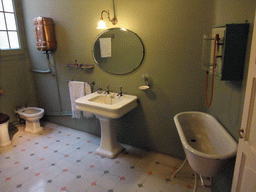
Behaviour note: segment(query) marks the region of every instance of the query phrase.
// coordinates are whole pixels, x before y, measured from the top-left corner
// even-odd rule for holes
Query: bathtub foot
[[[181,166],[175,171],[171,177],[172,178],[174,178],[177,173],[181,170],[187,161],[187,158],[185,158],[185,159]]]
[[[212,191],[212,177],[209,177],[210,181],[210,185],[207,185],[204,183],[203,176],[200,175],[201,184],[203,185],[200,185],[204,188],[211,188]]]
[[[209,177],[210,181],[210,185],[206,185],[204,182],[203,177],[204,176],[200,175],[200,178],[202,185],[203,188],[211,188],[212,186],[212,177]]]

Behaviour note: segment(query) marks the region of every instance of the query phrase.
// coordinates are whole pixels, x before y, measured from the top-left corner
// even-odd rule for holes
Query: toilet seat
[[[25,118],[30,118],[37,117],[43,115],[44,111],[44,109],[35,107],[29,107],[27,108],[26,108],[18,110],[18,113],[21,117],[27,119]]]
[[[42,108],[32,107],[28,107],[27,108],[19,109],[17,112],[20,116],[22,118],[25,120],[26,128],[25,126],[25,131],[31,132],[33,133],[37,133],[43,130],[43,127],[40,126],[40,124],[39,120],[43,117],[44,113],[44,109]]]

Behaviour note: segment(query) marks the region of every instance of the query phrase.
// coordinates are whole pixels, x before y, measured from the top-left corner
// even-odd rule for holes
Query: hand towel
[[[74,81],[69,81],[69,88],[71,104],[72,114],[72,118],[81,118],[81,111],[76,109],[76,105],[75,100],[79,98],[84,96],[85,90],[85,84],[84,82]]]
[[[100,51],[101,55],[102,58],[111,57],[111,38],[99,38],[100,47]]]
[[[85,95],[91,94],[91,85],[89,83],[85,83]],[[83,116],[87,118],[93,117],[93,114],[92,113],[83,111]]]

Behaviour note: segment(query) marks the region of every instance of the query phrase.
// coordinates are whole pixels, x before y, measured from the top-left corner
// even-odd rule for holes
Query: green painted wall
[[[12,56],[2,58],[1,61],[0,74],[1,72],[0,81],[0,87],[4,90],[4,94],[0,98],[0,112],[7,114],[11,117],[10,122],[16,121],[16,116],[14,111],[17,106],[23,106],[26,104],[31,106],[36,104],[36,97],[34,96],[33,87],[31,81],[32,80],[28,75],[26,66],[27,64],[26,57],[23,55],[14,57]]]
[[[161,1],[155,0],[145,1],[139,0],[123,1],[117,0],[115,1],[118,24],[114,26],[107,21],[107,27],[123,27],[136,33],[143,41],[146,53],[144,61],[140,67],[132,73],[127,75],[112,75],[105,72],[96,65],[92,72],[77,70],[69,70],[66,64],[73,63],[76,58],[80,63],[94,64],[91,51],[95,39],[102,30],[96,30],[101,11],[107,9],[113,17],[112,0],[106,0],[71,1],[61,0],[44,1],[36,0],[22,0],[24,15],[25,27],[29,53],[32,67],[38,69],[48,69],[48,63],[53,69],[56,65],[55,76],[48,74],[34,74],[37,97],[40,106],[44,108],[48,114],[57,114],[63,112],[70,111],[70,103],[68,85],[67,81],[72,79],[91,82],[95,80],[94,90],[101,88],[106,89],[106,85],[111,85],[111,91],[118,92],[121,85],[125,93],[137,95],[140,101],[139,107],[117,120],[117,137],[120,142],[150,149],[180,157],[185,157],[172,117],[179,112],[192,110],[207,111],[204,101],[205,74],[201,68],[202,36],[211,31],[211,27],[217,24],[236,22],[243,22],[247,19],[252,24],[254,13],[254,2],[246,1],[248,7],[241,7],[237,10],[242,1],[232,1],[233,6],[228,6],[226,10],[221,6],[230,4],[230,0],[213,2],[196,0],[187,1],[183,0],[176,1],[172,0],[165,0]],[[235,137],[236,128],[240,122],[241,110],[243,95],[243,83],[216,82],[216,87],[225,85],[222,90],[228,89],[227,97],[234,99],[235,106],[228,105],[228,111],[223,110],[223,91],[215,91],[214,105],[208,111],[219,119]],[[54,21],[58,47],[48,62],[45,55],[36,49],[33,19],[39,16],[52,17]],[[73,119],[69,116],[47,116],[48,120],[73,128],[100,135],[100,127],[98,119],[94,118]],[[148,95],[137,88],[144,84],[141,75],[148,72],[152,88]],[[237,119],[235,127],[232,122]]]
[[[94,91],[101,86],[104,90],[109,83],[112,91],[118,92],[121,85],[125,93],[137,95],[140,101],[139,107],[117,121],[117,135],[120,142],[147,148],[181,157],[185,156],[172,117],[179,112],[193,110],[204,111],[204,74],[201,69],[202,36],[211,26],[211,16],[213,4],[199,0],[187,1],[152,0],[147,2],[135,0],[129,1],[115,1],[118,24],[114,26],[107,21],[108,27],[123,27],[135,32],[143,41],[145,48],[145,60],[137,70],[127,75],[112,75],[105,72],[96,66],[91,73],[78,70],[69,70],[66,64],[73,63],[76,58],[79,63],[95,64],[91,54],[91,49],[96,37],[103,31],[96,29],[102,9],[109,10],[113,17],[112,1],[108,0],[71,1],[57,0],[49,1],[23,0],[23,7],[26,33],[29,51],[33,67],[37,69],[47,69],[47,57],[35,48],[35,37],[32,20],[38,16],[52,17],[55,23],[58,48],[51,59],[51,63],[56,65],[58,76],[60,95],[62,106],[59,106],[55,76],[50,75],[36,74],[35,78],[40,105],[49,112],[70,111],[70,101],[67,81],[71,79],[85,81],[95,81]],[[77,129],[100,135],[99,121],[95,118],[78,120],[67,116],[63,117],[47,116],[49,120]],[[143,84],[142,73],[149,73],[152,89],[148,95],[137,88]]]
[[[240,128],[243,108],[244,97],[246,85],[247,73],[249,64],[249,60],[251,44],[252,33],[255,14],[255,1],[251,1],[235,0],[237,1],[229,0],[224,1],[220,0],[216,0],[214,4],[215,6],[214,12],[215,17],[213,21],[213,26],[218,26],[233,23],[245,23],[247,20],[250,26],[248,37],[247,50],[245,64],[243,81],[221,81],[215,78],[214,99],[212,105],[207,111],[218,119],[236,140],[238,140],[238,129]]]

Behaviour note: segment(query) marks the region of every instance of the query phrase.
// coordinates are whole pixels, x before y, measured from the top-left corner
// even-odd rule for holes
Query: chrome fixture
[[[142,86],[139,87],[139,89],[143,91],[147,91],[150,87],[148,78],[149,78],[148,74],[146,73],[144,74],[142,74],[142,78],[144,81],[146,85]]]
[[[93,81],[91,82],[86,82],[91,86],[95,85],[95,82]],[[68,83],[71,81],[76,81],[73,79],[69,80],[66,80],[67,84]]]
[[[119,96],[121,97],[123,95],[122,88],[122,87],[120,87],[120,92],[116,95]]]
[[[107,18],[108,18],[110,22],[114,25],[117,24],[118,21],[115,14],[115,7],[114,0],[113,1],[113,7],[114,15],[113,19],[110,19],[110,15],[109,11],[104,10],[101,12],[100,23],[99,21],[97,29],[105,29],[107,28],[105,22],[103,20],[103,14],[104,12],[108,14]]]
[[[148,79],[149,77],[147,73],[143,74],[142,73],[142,77],[146,85],[149,86],[149,80]]]
[[[103,93],[107,95],[110,94],[110,88],[109,90],[110,86],[111,85],[107,85],[107,89],[105,93]]]

